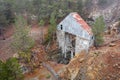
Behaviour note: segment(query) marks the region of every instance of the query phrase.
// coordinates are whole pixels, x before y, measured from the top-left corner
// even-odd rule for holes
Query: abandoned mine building
[[[74,13],[71,13],[62,21],[57,25],[57,39],[59,47],[62,51],[63,56],[64,54],[65,59],[69,53],[70,54],[72,59],[74,56],[75,55],[79,53],[83,50],[86,50],[84,51],[88,52],[89,48],[93,43],[94,38],[93,35],[91,28],[92,27],[89,27],[87,23],[83,20],[77,12],[72,12]]]

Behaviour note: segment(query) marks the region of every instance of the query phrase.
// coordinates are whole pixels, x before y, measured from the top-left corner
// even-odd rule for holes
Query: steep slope
[[[112,25],[114,22],[119,20],[120,16],[119,13],[120,15],[120,0],[100,0],[102,1],[106,1],[104,3],[100,3],[99,0],[92,0],[92,4],[93,4],[91,8],[92,8],[90,12],[89,18],[90,17],[92,17],[94,19],[101,15],[103,15],[104,18],[106,23],[107,23],[108,27],[111,23]]]
[[[111,47],[109,44],[100,48],[96,50],[97,49],[91,49],[89,54],[85,55],[85,53],[83,52],[78,55],[70,61],[70,62],[67,66],[65,71],[62,75],[63,80],[119,80],[120,78],[120,52],[119,54],[120,50],[119,51],[120,44],[120,40],[117,41],[112,43],[116,44],[115,45]]]

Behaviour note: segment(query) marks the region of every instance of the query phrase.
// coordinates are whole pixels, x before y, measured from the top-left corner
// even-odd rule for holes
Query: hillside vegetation
[[[120,80],[120,24],[120,0],[0,0],[0,80]],[[84,50],[79,54],[75,56],[72,60],[68,54],[68,58],[63,58],[61,51],[58,46],[57,38],[56,33],[57,23],[58,25],[70,12],[77,12],[86,22],[91,27],[94,37],[94,44],[90,48],[87,55]]]

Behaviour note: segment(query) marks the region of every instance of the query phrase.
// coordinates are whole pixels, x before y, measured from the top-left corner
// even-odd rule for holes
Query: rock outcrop
[[[92,9],[90,13],[89,17],[93,17],[91,18],[95,19],[101,15],[103,16],[107,25],[108,26],[119,20],[120,16],[119,13],[120,15],[120,0],[106,0],[106,3],[102,5],[102,3],[100,6],[99,1],[100,0],[92,0],[92,5],[93,3],[92,8]]]

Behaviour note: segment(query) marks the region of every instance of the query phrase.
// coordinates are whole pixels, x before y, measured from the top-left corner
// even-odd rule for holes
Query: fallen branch
[[[50,65],[47,64],[43,62],[43,64],[42,62],[43,67],[47,68],[48,71],[53,75],[54,79],[55,80],[61,80],[59,76],[54,70],[51,66],[50,68]]]

